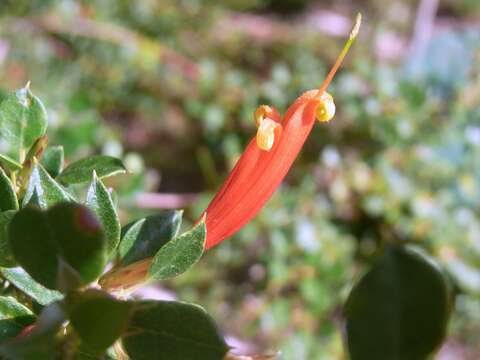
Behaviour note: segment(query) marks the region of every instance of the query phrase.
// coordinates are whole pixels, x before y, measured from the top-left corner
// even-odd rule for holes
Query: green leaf
[[[103,352],[117,340],[124,332],[127,326],[131,311],[134,303],[117,300],[106,293],[98,290],[88,290],[81,293],[73,293],[67,298],[69,318],[75,331],[79,336],[83,345],[90,353],[99,354]]]
[[[203,252],[206,238],[206,226],[203,220],[191,230],[177,237],[170,241],[162,247],[160,249],[155,256],[149,269],[149,274],[153,280],[161,280],[174,277],[186,271],[196,263],[200,258]]]
[[[57,246],[59,256],[68,264],[79,273],[80,277],[85,284],[95,280],[102,272],[106,263],[104,234],[101,226],[98,220],[90,210],[82,205],[70,203],[63,203],[55,206],[47,211],[51,232]]]
[[[31,325],[35,321],[35,317],[32,311],[12,297],[0,296],[0,343],[19,334],[26,326]]]
[[[36,197],[38,204],[42,209],[46,209],[62,201],[75,201],[72,196],[51,177],[41,164],[37,163],[33,166],[26,192],[22,204],[24,207],[31,202]]]
[[[0,134],[2,134],[2,140],[6,142],[10,149],[10,152],[16,160],[20,160],[20,154],[31,147],[36,139],[44,135],[47,127],[47,114],[44,106],[38,98],[33,95],[27,86],[9,95],[0,105]]]
[[[347,327],[348,346],[352,360],[376,360],[393,359],[412,360],[425,359],[443,342],[450,311],[450,300],[448,283],[443,273],[432,260],[410,249],[399,247],[389,247],[372,269],[364,276],[351,292],[345,308]]]
[[[137,360],[219,360],[223,359],[227,351],[228,347],[211,317],[199,306],[180,302],[158,301],[144,301],[137,303],[130,323],[122,338],[124,349],[131,358]]]
[[[94,171],[93,176],[93,180],[89,187],[87,194],[86,203],[87,206],[95,212],[104,230],[106,239],[107,253],[112,254],[117,247],[120,241],[120,237],[121,225],[109,192],[100,179],[98,179]]]
[[[58,260],[56,254],[56,245],[53,240],[48,222],[48,215],[35,208],[24,208],[16,214],[10,222],[9,231],[9,243],[15,258],[22,267],[37,281],[49,288],[55,288],[57,276]]]
[[[10,171],[14,171],[22,169],[22,164],[9,157],[6,155],[0,154],[0,164],[3,164],[5,168],[9,169]]]
[[[95,171],[99,178],[103,178],[126,172],[126,168],[120,159],[109,156],[102,155],[93,156],[79,160],[71,164],[59,175],[57,180],[65,184],[73,184],[82,183],[90,181],[92,172]]]
[[[16,212],[11,210],[4,212],[0,213],[0,266],[5,267],[11,267],[16,265],[16,263],[9,245],[8,238],[8,226],[11,220]]]
[[[51,146],[46,149],[41,159],[41,163],[44,167],[47,172],[54,178],[58,176],[63,169],[64,159],[64,150],[63,146]]]
[[[173,210],[175,211],[167,211],[138,220],[126,226],[123,230],[124,233],[119,248],[122,265],[125,266],[137,261],[154,256],[160,248],[173,238],[177,236],[179,231],[182,219],[183,211]]]
[[[76,273],[81,284],[87,284],[97,278],[102,272],[106,262],[104,235],[100,224],[92,212],[87,208],[78,204],[70,203],[60,203],[46,211],[31,207],[20,210],[12,219],[9,228],[9,242],[15,258],[22,267],[37,281],[48,288],[65,290],[63,280],[74,278]]]
[[[65,320],[65,314],[60,304],[54,303],[44,309],[41,314],[33,329],[26,335],[9,340],[0,345],[0,354],[8,359],[22,360],[56,359],[55,352],[55,347],[57,340],[56,336]]]
[[[4,171],[0,167],[0,211],[13,210],[18,210],[18,202],[14,187],[11,181]]]
[[[5,278],[16,287],[32,298],[38,303],[42,305],[48,305],[56,301],[63,299],[63,295],[57,291],[48,289],[43,286],[34,280],[25,270],[20,267],[15,267],[17,268],[1,269],[2,274]]]

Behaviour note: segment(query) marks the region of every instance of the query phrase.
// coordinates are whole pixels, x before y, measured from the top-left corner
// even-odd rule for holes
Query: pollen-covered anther
[[[262,150],[267,151],[271,150],[275,142],[275,136],[279,136],[281,129],[281,125],[276,121],[270,118],[269,116],[273,117],[274,111],[269,105],[263,105],[258,107],[254,113],[254,117],[257,127],[256,142],[258,147]]]
[[[334,117],[336,109],[335,104],[331,95],[325,92],[320,96],[320,101],[318,106],[317,107],[315,115],[316,115],[316,119],[321,122],[328,122]]]
[[[256,109],[254,113],[254,117],[256,124],[257,127],[259,127],[264,119],[272,115],[274,111],[270,106],[266,105],[261,105]]]
[[[258,126],[256,138],[257,146],[262,150],[268,151],[272,149],[275,141],[275,130],[282,125],[273,120],[268,118],[264,118],[261,122],[259,128]]]

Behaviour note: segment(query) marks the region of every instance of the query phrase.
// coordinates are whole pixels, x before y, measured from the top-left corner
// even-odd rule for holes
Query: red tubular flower
[[[283,119],[275,109],[265,105],[259,107],[255,112],[254,116],[258,128],[256,136],[249,144],[225,182],[200,218],[205,218],[207,233],[205,249],[209,249],[235,233],[253,218],[261,209],[285,177],[306,140],[316,119],[322,122],[330,120],[334,116],[335,108],[332,97],[325,91],[333,78],[358,32],[361,19],[359,15],[347,42],[324,82],[319,89],[309,91],[300,96],[288,109]],[[148,258],[134,263],[122,268],[114,269],[105,275],[100,281],[101,287],[111,289],[129,289],[147,280],[147,273],[153,258]]]
[[[207,232],[206,249],[213,247],[236,232],[246,224],[258,213],[280,184],[288,172],[310,133],[316,118],[320,121],[329,121],[335,113],[335,107],[332,97],[325,91],[336,72],[358,32],[360,21],[359,15],[356,23],[345,46],[321,87],[307,92],[302,95],[290,106],[282,120],[276,110],[268,106],[261,106],[255,113],[258,130],[256,138],[252,139],[227,179],[205,211]]]
[[[283,180],[306,140],[315,122],[315,112],[320,103],[318,96],[318,89],[304,94],[290,107],[282,122],[275,110],[265,114],[267,116],[264,120],[273,122],[277,125],[274,131],[274,141],[270,150],[262,150],[257,143],[257,139],[252,139],[227,179],[206,210],[206,220],[207,234],[206,249],[211,248],[240,229],[257,214]]]

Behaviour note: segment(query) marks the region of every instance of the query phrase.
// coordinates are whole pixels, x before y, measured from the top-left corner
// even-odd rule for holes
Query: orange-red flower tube
[[[316,110],[320,103],[317,89],[306,93],[296,100],[294,104],[290,107],[282,121],[275,110],[265,114],[267,119],[279,125],[274,130],[273,146],[268,150],[261,149],[256,138],[252,139],[227,179],[206,210],[206,224],[207,232],[206,249],[211,248],[240,229],[257,214],[279,185],[287,173],[302,147],[314,124]]]
[[[325,91],[357,34],[360,23],[360,16],[357,21],[343,50],[332,68],[325,81],[319,89],[308,91],[301,96],[290,106],[282,120],[276,110],[268,106],[261,106],[255,113],[258,130],[256,138],[252,139],[227,179],[205,211],[207,232],[206,249],[213,247],[239,230],[257,214],[280,184],[289,170],[311,131],[316,118],[320,121],[329,121],[335,113],[335,108],[332,97]]]

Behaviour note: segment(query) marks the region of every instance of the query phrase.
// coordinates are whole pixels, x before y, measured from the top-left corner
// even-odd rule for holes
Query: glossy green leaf
[[[44,309],[34,327],[28,334],[9,340],[0,345],[0,354],[8,359],[21,360],[40,360],[55,359],[55,347],[57,339],[56,335],[65,321],[65,314],[61,306],[57,303],[53,303]]]
[[[12,218],[9,228],[9,242],[15,258],[22,267],[38,282],[50,289],[65,289],[63,281],[74,277],[71,270],[76,272],[81,283],[86,284],[96,279],[103,270],[106,262],[104,235],[100,224],[92,212],[84,206],[72,203],[60,203],[46,211],[42,211],[38,208],[28,207],[21,210]],[[61,271],[69,271],[66,275]]]
[[[83,345],[89,352],[98,354],[103,352],[117,340],[122,335],[126,328],[133,306],[132,302],[121,301],[117,300],[104,292],[96,290],[88,290],[85,292],[72,294],[67,297],[69,318],[74,329],[79,336]]]
[[[179,275],[186,271],[196,263],[200,258],[203,252],[206,238],[206,226],[203,220],[191,230],[177,237],[170,241],[162,247],[160,249],[155,256],[149,269],[149,274],[152,279],[159,280],[171,278]]]
[[[71,164],[61,172],[57,179],[64,184],[73,184],[82,183],[90,181],[93,171],[95,171],[98,177],[101,178],[107,177],[126,172],[126,168],[120,159],[109,156],[101,155],[97,155],[82,159]]]
[[[38,204],[42,209],[46,209],[60,202],[67,201],[75,201],[71,195],[48,174],[41,164],[36,163],[32,169],[27,189],[22,204],[25,206],[32,202],[32,198],[36,197]]]
[[[49,146],[45,151],[41,159],[41,163],[44,167],[47,172],[54,178],[58,176],[63,169],[64,159],[64,150],[63,146]]]
[[[1,164],[6,168],[12,171],[18,170],[22,169],[22,164],[18,162],[6,155],[0,154],[0,164]]]
[[[389,247],[384,254],[373,267],[352,290],[345,308],[347,328],[348,347],[352,360],[380,360],[390,359],[413,360],[425,359],[438,348],[444,338],[450,310],[450,301],[448,284],[442,272],[432,260],[410,249],[399,247]]]
[[[8,226],[11,220],[16,212],[11,210],[0,213],[0,266],[5,267],[11,267],[16,265],[16,263],[11,250],[8,240]]]
[[[0,105],[0,134],[2,134],[2,140],[6,142],[9,146],[9,151],[17,161],[20,159],[20,153],[30,148],[37,139],[45,134],[47,126],[47,114],[45,108],[39,99],[33,95],[28,86],[9,95]]]
[[[109,192],[100,179],[98,179],[94,172],[92,184],[91,182],[87,193],[86,204],[97,216],[104,230],[105,234],[107,250],[108,254],[111,254],[117,247],[120,241],[121,225],[113,202]]]
[[[132,263],[155,255],[161,247],[169,241],[177,236],[181,224],[183,211],[173,210],[175,211],[167,211],[138,220],[126,226],[123,230],[123,234],[119,249],[122,265],[125,266]]]
[[[202,307],[196,305],[178,302],[160,301],[143,301],[136,304],[129,326],[125,332],[122,341],[126,352],[132,359],[139,360],[219,360],[223,359],[228,350],[228,347],[212,319]]]
[[[12,297],[0,296],[0,343],[19,334],[26,326],[31,325],[35,321],[35,317],[32,311]]]
[[[4,171],[0,167],[0,211],[13,210],[18,210],[18,202],[14,187],[11,181]]]
[[[6,268],[1,269],[3,276],[11,283],[20,290],[32,298],[37,302],[42,305],[48,305],[63,298],[63,296],[60,292],[53,290],[48,289],[34,280],[25,270],[20,267],[6,269]]]

